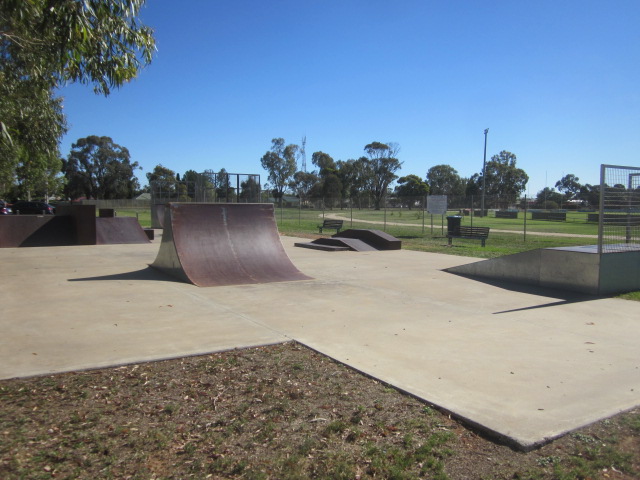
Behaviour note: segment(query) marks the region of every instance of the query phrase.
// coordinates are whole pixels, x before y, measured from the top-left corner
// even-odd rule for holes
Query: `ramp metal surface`
[[[327,245],[311,242],[296,242],[293,246],[299,247],[318,250],[331,252],[348,251],[351,249],[343,245],[342,246],[334,245]]]
[[[151,266],[182,280],[202,287],[306,280],[311,279],[295,267],[285,252],[279,237],[272,204],[191,204],[170,203],[165,209],[164,232],[158,255]]]
[[[353,251],[376,251],[376,248],[361,240],[354,238],[343,238],[334,236],[330,238],[319,238],[310,243],[324,245],[342,246],[347,248]]]
[[[137,219],[133,217],[99,217],[95,219],[96,223],[96,245],[117,244],[149,243],[149,239],[140,225]]]
[[[401,241],[383,231],[371,229],[348,229],[332,236],[341,239],[348,238],[360,240],[370,245],[378,250],[401,250]]]
[[[75,241],[70,218],[56,215],[0,215],[0,248],[34,247],[53,246],[72,245],[76,243]]]

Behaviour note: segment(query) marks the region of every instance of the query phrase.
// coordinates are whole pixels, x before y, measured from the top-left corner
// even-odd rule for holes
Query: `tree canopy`
[[[561,192],[565,194],[566,200],[570,200],[576,197],[581,190],[582,186],[579,182],[579,178],[572,174],[567,174],[561,178],[557,183],[556,181],[555,187]]]
[[[498,154],[492,156],[490,161],[486,163],[485,169],[486,175],[486,195],[497,196],[502,196],[509,195],[514,196],[518,195],[524,191],[529,178],[525,171],[516,166],[517,159],[516,155],[508,151],[504,150]],[[480,192],[483,184],[482,173],[472,176]]]
[[[129,152],[126,148],[114,143],[112,139],[108,137],[89,136],[80,139],[72,145],[72,149],[66,161],[63,162],[63,170],[67,179],[65,190],[66,195],[72,199],[83,196],[95,199],[107,199],[132,198],[139,188],[139,183],[133,172],[139,167],[137,162],[131,162]]]
[[[0,4],[0,188],[5,191],[15,180],[16,171],[20,165],[20,158],[35,158],[45,156],[59,156],[58,148],[60,139],[66,131],[66,121],[62,111],[62,101],[54,95],[54,90],[68,82],[92,84],[96,93],[108,95],[113,88],[119,87],[136,76],[141,68],[150,63],[156,47],[152,30],[140,23],[137,17],[146,0],[3,0]]]
[[[423,197],[429,193],[429,186],[418,175],[410,174],[402,177],[397,180],[398,185],[396,186],[395,191],[396,195],[407,197]]]
[[[285,145],[285,140],[282,138],[274,138],[272,141],[272,146],[270,150],[265,153],[261,159],[261,165],[268,173],[268,179],[272,188],[274,198],[282,199],[285,190],[289,184],[296,170],[296,153],[298,150],[298,146],[294,144]]]
[[[440,164],[432,167],[428,170],[426,176],[429,187],[429,190],[432,195],[465,195],[465,182],[454,168],[445,164]]]
[[[399,177],[394,173],[401,168],[402,163],[395,157],[399,151],[399,146],[394,143],[385,144],[378,142],[373,142],[363,147],[368,157],[362,157],[361,162],[363,169],[363,178],[373,197],[375,209],[380,209],[382,200],[385,196],[388,188],[391,183]]]

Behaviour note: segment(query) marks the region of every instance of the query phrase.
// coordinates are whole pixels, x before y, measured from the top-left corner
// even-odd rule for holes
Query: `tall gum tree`
[[[364,162],[365,176],[367,180],[369,188],[374,200],[374,208],[379,211],[382,201],[386,195],[389,185],[399,177],[394,173],[401,168],[402,163],[398,160],[397,155],[399,151],[399,146],[395,143],[391,143],[386,144],[378,142],[373,142],[364,147],[367,156]]]
[[[285,145],[285,140],[282,138],[274,138],[272,141],[272,146],[270,150],[265,153],[261,159],[261,165],[268,173],[268,180],[272,188],[272,192],[275,198],[281,202],[285,191],[292,179],[296,171],[296,154],[298,150],[298,146],[294,144]]]
[[[131,162],[129,152],[126,148],[114,143],[110,137],[89,136],[80,139],[72,145],[72,149],[66,161],[63,162],[63,170],[67,179],[65,190],[69,198],[77,198],[83,195],[88,198],[103,199],[131,198],[139,188],[139,183],[134,173],[136,169],[140,168],[137,162]]]
[[[486,175],[486,195],[495,196],[517,196],[525,190],[529,178],[525,171],[516,166],[517,160],[516,155],[508,151],[504,150],[498,154],[492,156],[490,161],[486,163],[485,169]],[[482,175],[476,176],[479,188],[483,185]]]
[[[12,182],[18,165],[18,156],[22,149],[31,157],[46,155],[59,156],[59,142],[66,129],[66,121],[61,109],[61,99],[54,97],[56,89],[68,83],[78,82],[93,86],[96,93],[106,95],[137,76],[139,70],[151,62],[155,49],[154,31],[140,23],[138,16],[146,0],[1,0],[0,5],[0,189]]]

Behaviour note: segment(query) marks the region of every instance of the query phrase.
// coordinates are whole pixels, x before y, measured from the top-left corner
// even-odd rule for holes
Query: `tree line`
[[[356,159],[335,160],[327,153],[320,151],[312,153],[312,163],[316,168],[309,172],[297,168],[298,161],[304,154],[304,145],[287,144],[283,138],[273,138],[271,148],[261,157],[261,165],[268,173],[269,183],[265,185],[275,200],[279,201],[287,194],[293,195],[303,202],[322,199],[333,207],[343,200],[356,200],[366,195],[374,200],[374,208],[379,208],[384,197],[415,198],[431,195],[444,195],[456,197],[481,197],[484,185],[486,197],[509,197],[515,203],[526,189],[529,177],[525,171],[517,166],[517,155],[504,149],[485,163],[484,170],[467,178],[460,176],[455,168],[447,164],[434,165],[427,170],[424,178],[418,174],[398,175],[403,163],[397,158],[401,147],[396,143],[373,142],[364,147],[365,154]],[[555,187],[546,187],[538,192],[534,198],[529,200],[533,207],[549,209],[584,206],[597,208],[599,200],[600,185],[580,184],[578,176],[567,174],[555,183]],[[612,188],[625,190],[625,185],[616,185]]]
[[[297,169],[297,159],[302,149],[296,144],[285,145],[284,138],[274,138],[270,149],[261,157],[261,165],[269,173],[267,186],[276,200],[281,199],[287,191],[304,201],[321,198],[337,202],[343,199],[354,200],[365,194],[373,199],[375,209],[379,209],[383,198],[390,195],[402,197],[422,197],[427,194],[467,196],[481,193],[484,183],[486,187],[486,195],[519,195],[524,191],[529,176],[516,165],[516,155],[506,150],[493,156],[484,169],[485,182],[482,171],[469,178],[462,178],[452,166],[442,164],[431,167],[424,178],[416,174],[401,176],[397,175],[403,163],[397,158],[401,147],[396,143],[373,142],[364,146],[365,155],[355,159],[335,160],[327,153],[320,151],[312,153],[312,162],[317,168],[310,172]],[[390,188],[395,181],[395,189]]]
[[[451,165],[441,164],[429,168],[424,178],[415,174],[398,177],[402,164],[398,158],[399,144],[372,142],[364,147],[364,155],[356,159],[336,160],[323,151],[313,152],[311,160],[316,169],[309,172],[297,169],[302,149],[298,145],[288,144],[281,138],[274,138],[270,149],[261,157],[261,165],[268,173],[268,182],[265,186],[276,201],[281,201],[286,194],[294,195],[304,202],[321,199],[334,206],[347,199],[353,201],[366,196],[373,200],[374,208],[379,209],[384,198],[390,196],[409,198],[423,197],[427,195],[444,195],[460,197],[480,196],[485,182],[487,197],[504,196],[517,199],[526,187],[528,175],[517,166],[517,156],[505,150],[491,157],[485,167],[486,183],[481,172],[464,179]],[[253,176],[244,179],[240,185],[232,185],[227,170],[200,172],[190,169],[181,175],[162,165],[157,165],[146,176],[149,184],[141,187],[135,172],[142,168],[132,160],[128,149],[115,143],[110,137],[94,135],[76,140],[66,159],[60,159],[60,170],[50,172],[50,180],[40,187],[34,182],[29,184],[35,195],[57,195],[71,199],[128,199],[150,190],[153,184],[165,190],[156,193],[158,197],[176,201],[257,201],[261,187]],[[579,184],[579,178],[572,174],[567,174],[557,181],[554,188],[544,188],[534,198],[534,207],[550,209],[582,204],[598,206],[599,185]],[[207,191],[205,196],[198,192]]]

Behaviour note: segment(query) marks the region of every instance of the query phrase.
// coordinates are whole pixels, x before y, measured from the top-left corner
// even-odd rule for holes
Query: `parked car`
[[[0,215],[5,215],[12,214],[13,212],[11,206],[5,202],[1,200],[0,201]]]
[[[49,204],[41,202],[18,201],[14,203],[12,207],[14,214],[48,214],[52,215],[55,214],[55,207]]]

